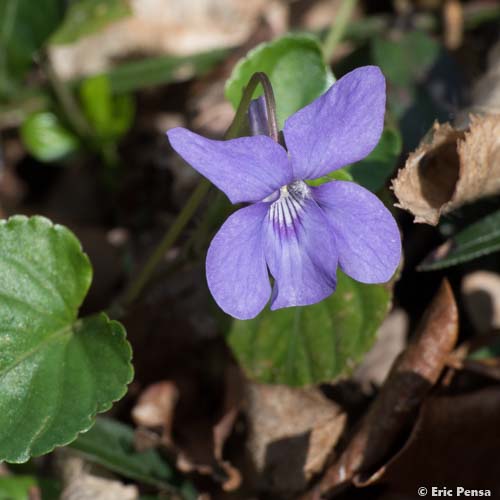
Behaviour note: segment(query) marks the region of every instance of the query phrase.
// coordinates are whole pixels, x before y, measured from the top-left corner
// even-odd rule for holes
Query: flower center
[[[293,227],[295,222],[303,211],[306,200],[311,197],[310,189],[304,181],[297,181],[281,187],[279,193],[279,198],[271,204],[269,211],[269,217],[273,225],[276,229],[289,227]]]

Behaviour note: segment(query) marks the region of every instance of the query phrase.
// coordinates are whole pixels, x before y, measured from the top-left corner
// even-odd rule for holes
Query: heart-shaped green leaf
[[[241,99],[243,90],[255,72],[262,72],[266,73],[272,84],[276,100],[278,123],[281,129],[286,118],[318,97],[326,91],[334,81],[333,75],[324,61],[321,47],[315,37],[305,35],[289,34],[279,39],[261,44],[249,52],[247,56],[238,62],[226,84],[226,96],[236,110]],[[260,87],[255,93],[255,98],[263,93]]]
[[[229,336],[229,343],[242,366],[250,377],[264,383],[280,383],[294,386],[298,386],[328,381],[349,372],[371,346],[375,338],[376,331],[387,313],[391,299],[391,293],[387,287],[380,285],[368,285],[359,283],[338,271],[338,283],[336,292],[325,300],[313,306],[281,309],[276,311],[264,310],[257,318],[247,321],[234,320]]]
[[[81,432],[91,427],[96,413],[109,409],[112,403],[123,396],[132,377],[131,352],[123,327],[103,314],[78,319],[77,313],[91,283],[92,271],[88,258],[82,251],[77,238],[68,230],[42,217],[15,216],[0,224],[0,460],[23,462],[29,458],[49,452],[56,446],[69,443]]]

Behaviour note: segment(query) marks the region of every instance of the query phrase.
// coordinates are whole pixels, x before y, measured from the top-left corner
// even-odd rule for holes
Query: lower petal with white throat
[[[266,262],[275,281],[271,302],[271,310],[285,307],[309,305],[323,300],[335,290],[336,282],[337,254],[334,236],[330,226],[320,208],[312,197],[310,189],[302,180],[281,188],[279,198],[270,205],[264,228],[264,245]]]

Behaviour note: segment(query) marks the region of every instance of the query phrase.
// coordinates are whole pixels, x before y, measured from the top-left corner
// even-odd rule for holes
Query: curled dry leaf
[[[486,116],[472,116],[469,129],[465,131],[456,130],[449,124],[435,124],[430,134],[408,158],[404,168],[399,171],[397,177],[393,182],[392,187],[399,202],[396,206],[409,211],[415,216],[415,222],[437,225],[441,215],[482,197],[500,193],[500,115],[488,115]]]
[[[304,489],[308,480],[322,469],[331,451],[335,446],[346,425],[346,415],[342,408],[324,397],[319,390],[310,388],[300,389],[277,385],[262,385],[248,382],[246,389],[244,412],[247,420],[248,430],[247,448],[249,457],[257,474],[257,489],[269,492],[275,495],[292,495]]]
[[[414,338],[407,348],[396,361],[388,377],[377,398],[361,422],[357,431],[338,460],[329,468],[319,486],[321,493],[326,494],[336,487],[351,481],[358,486],[368,484],[381,474],[379,467],[388,457],[401,434],[411,423],[419,406],[432,386],[436,383],[456,342],[458,333],[458,311],[449,282],[445,280],[426,312]]]

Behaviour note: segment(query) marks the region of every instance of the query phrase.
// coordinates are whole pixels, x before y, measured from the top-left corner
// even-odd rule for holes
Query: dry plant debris
[[[342,408],[324,397],[317,388],[300,389],[277,385],[265,385],[249,383],[246,387],[244,408],[248,429],[248,436],[246,445],[249,456],[257,472],[257,490],[272,492],[277,495],[292,495],[302,491],[313,476],[321,471],[343,432],[347,422],[347,416]]]
[[[377,398],[361,422],[357,431],[338,460],[329,468],[319,486],[319,490],[325,494],[348,481],[361,486],[369,484],[384,473],[384,464],[390,456],[400,435],[412,422],[420,404],[437,381],[457,340],[458,330],[458,312],[450,285],[445,280],[426,313],[414,339],[396,361],[388,377]]]
[[[480,198],[500,193],[500,115],[472,116],[470,126],[466,131],[457,130],[449,124],[435,124],[430,134],[408,158],[404,168],[399,171],[397,177],[393,182],[392,187],[398,200],[397,206],[411,212],[415,217],[415,222],[437,225],[441,215]]]
[[[100,31],[84,37],[68,45],[53,45],[50,49],[50,56],[55,69],[61,79],[70,79],[107,70],[115,62],[128,56],[139,54],[184,56],[212,50],[236,46],[244,42],[255,28],[261,15],[267,10],[267,2],[260,0],[249,2],[245,0],[199,0],[195,2],[180,0],[130,0],[131,15],[110,24]],[[190,75],[190,68],[184,68],[185,77]]]

